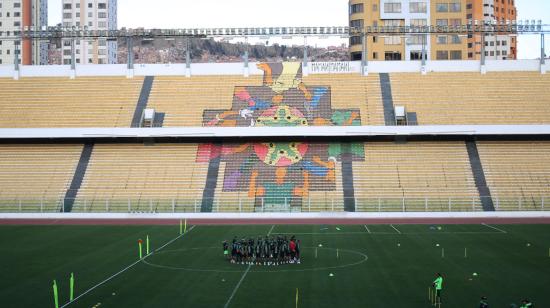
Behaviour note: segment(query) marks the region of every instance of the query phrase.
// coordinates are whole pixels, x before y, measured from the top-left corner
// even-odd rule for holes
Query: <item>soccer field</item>
[[[63,225],[41,226],[0,226],[0,261],[1,265],[0,295],[3,307],[53,307],[52,279],[57,279],[61,307],[69,302],[69,275],[74,271],[76,300],[66,307],[335,307],[429,307],[428,290],[438,271],[445,277],[442,307],[476,307],[481,296],[487,296],[492,307],[507,307],[527,297],[538,307],[550,307],[550,225],[480,225],[238,225],[226,226],[188,225],[186,234],[179,236],[179,226],[75,226]],[[298,265],[256,266],[229,263],[223,258],[221,241],[238,237],[280,234],[295,235],[302,243],[302,263]],[[149,236],[153,253],[138,261],[137,239],[144,239]]]

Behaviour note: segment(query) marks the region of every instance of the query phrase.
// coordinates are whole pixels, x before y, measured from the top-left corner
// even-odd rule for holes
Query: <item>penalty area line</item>
[[[390,225],[398,234],[402,234],[402,232],[396,228],[393,224],[390,224]]]
[[[95,285],[76,297],[71,301],[59,307],[63,308],[68,306],[92,291],[97,288],[108,282],[121,274],[133,267],[153,254],[151,253],[136,261],[129,265],[123,269],[107,278],[99,283]],[[191,231],[196,225],[192,225],[184,234],[179,235],[162,246],[156,249],[154,252],[157,252],[175,241]]]
[[[496,227],[489,225],[485,223],[483,223],[481,224],[489,228],[499,231],[501,233],[506,233],[504,234],[508,233],[506,231]]]
[[[364,225],[364,227],[369,234],[371,233],[371,232],[367,226],[368,225]]]

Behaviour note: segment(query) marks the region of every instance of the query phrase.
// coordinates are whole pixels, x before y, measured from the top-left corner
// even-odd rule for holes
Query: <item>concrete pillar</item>
[[[75,43],[75,39],[72,39],[71,42],[71,66],[70,75],[70,79],[75,79],[76,77],[76,56]]]
[[[191,77],[191,63],[190,46],[191,46],[190,42],[190,38],[187,38],[186,41],[186,77]]]
[[[128,38],[127,36],[127,49],[128,53],[127,58],[127,78],[133,78],[134,76],[134,60],[133,43],[133,39],[130,35]]]
[[[486,58],[485,53],[485,33],[482,33],[481,36],[481,55],[480,70],[481,74],[486,74],[486,69],[485,62]]]
[[[307,41],[307,37],[304,36],[304,52],[303,59],[302,72],[303,76],[308,76],[309,72],[308,65],[308,55],[307,48],[308,50]]]
[[[19,49],[20,51],[19,44],[21,42],[15,41],[14,42],[14,73],[13,78],[14,80],[18,80],[20,76],[20,69],[19,58],[20,60],[19,53]]]
[[[365,34],[363,34],[362,39],[362,51],[361,68],[361,72],[363,76],[367,76],[368,74],[368,36]]]

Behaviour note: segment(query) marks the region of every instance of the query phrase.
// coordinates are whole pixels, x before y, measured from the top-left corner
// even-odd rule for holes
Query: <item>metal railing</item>
[[[218,198],[208,199],[200,198],[178,199],[144,198],[112,199],[86,199],[82,198],[72,199],[65,198],[54,199],[0,198],[0,212],[7,213],[61,213],[65,212],[82,213],[188,213],[211,212],[332,212],[346,211],[367,212],[478,212],[491,207],[498,211],[541,211],[550,210],[550,196],[532,198],[507,196],[503,197],[490,197],[467,196],[463,197],[443,197],[405,198],[401,197],[389,198],[385,197],[375,198],[293,198],[289,197],[257,198]]]

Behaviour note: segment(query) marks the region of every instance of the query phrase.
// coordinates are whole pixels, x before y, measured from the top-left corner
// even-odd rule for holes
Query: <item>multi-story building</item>
[[[63,18],[62,26],[67,27],[77,27],[82,29],[97,30],[117,30],[117,0],[63,0],[62,14]],[[85,40],[75,40],[75,64],[113,64],[117,63],[117,42],[104,39],[87,39]],[[62,56],[64,64],[71,64],[72,54],[71,40],[64,40],[62,48]]]
[[[486,59],[502,60],[509,59],[517,59],[517,36],[506,34],[496,34],[494,35],[486,35],[483,39],[481,35],[468,36],[468,59],[475,59],[479,60],[481,57],[481,48],[482,42],[485,46],[485,53]],[[491,24],[495,22],[502,23],[512,22],[517,20],[517,12],[515,6],[514,0],[468,0],[467,9],[467,19],[473,21],[477,20],[479,24]]]
[[[362,28],[368,26],[374,27],[391,26],[451,26],[464,25],[476,22],[511,21],[516,19],[516,12],[513,0],[350,0],[349,7],[349,15],[350,27]],[[422,56],[422,50],[424,45],[426,59],[437,60],[457,60],[480,59],[482,37],[455,34],[451,35],[444,34],[436,35],[390,35],[368,36],[366,44],[368,60],[420,60]],[[488,58],[503,59],[515,58],[516,50],[516,38],[508,34],[485,36],[486,53]],[[360,60],[362,56],[362,36],[351,36],[350,41],[350,51],[352,60]]]
[[[30,28],[32,27],[39,28],[47,26],[48,19],[47,0],[0,0],[0,32],[7,34],[20,31],[26,27]],[[14,64],[16,51],[19,56],[19,63],[23,65],[45,65],[48,61],[48,42],[40,41],[32,41],[27,39],[22,41],[16,40],[0,40],[0,64]]]

